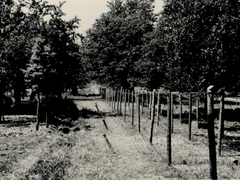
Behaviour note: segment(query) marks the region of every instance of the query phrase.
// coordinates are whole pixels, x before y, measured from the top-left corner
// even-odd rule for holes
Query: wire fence
[[[172,92],[170,93],[154,91],[139,91],[119,90],[110,89],[106,88],[102,88],[101,92],[107,102],[112,108],[116,112],[123,116],[124,121],[129,121],[133,127],[137,127],[139,132],[152,143],[155,137],[159,138],[161,136],[165,138],[170,128],[171,133],[180,135],[191,141],[201,143],[208,146],[208,137],[207,130],[209,125],[207,119],[208,119],[207,112],[207,92],[195,93],[197,92],[186,93]],[[230,151],[233,154],[240,150],[240,125],[239,121],[240,113],[240,97],[226,97],[221,94],[215,94],[213,97],[213,114],[215,130],[216,139],[218,144],[217,148],[219,155],[223,150],[223,155],[229,154]],[[221,103],[221,97],[223,97],[223,101]],[[223,133],[220,137],[221,131]],[[171,122],[169,123],[168,118]]]

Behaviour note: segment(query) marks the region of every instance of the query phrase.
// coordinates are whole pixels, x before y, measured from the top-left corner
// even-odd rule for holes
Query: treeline
[[[161,13],[157,14],[154,13],[154,0],[115,0],[108,2],[109,11],[101,15],[96,21],[92,28],[88,30],[81,47],[82,59],[88,65],[87,68],[91,78],[112,87],[119,88],[117,87],[130,88],[136,86],[142,86],[151,89],[157,88],[163,86],[172,91],[204,91],[209,85],[213,85],[217,88],[222,88],[228,91],[238,91],[240,87],[240,73],[239,69],[240,65],[240,53],[239,49],[240,41],[240,2],[236,0],[229,1],[225,0],[164,0],[165,4]]]
[[[21,0],[17,1],[13,0],[2,0],[0,4],[0,86],[1,102],[0,106],[2,107],[4,93],[7,92],[14,91],[15,104],[16,109],[21,106],[21,97],[24,96],[25,90],[28,88],[38,87],[37,90],[44,96],[48,97],[52,95],[60,97],[62,92],[63,92],[67,89],[73,89],[86,83],[87,81],[79,52],[79,44],[76,43],[76,40],[82,37],[80,34],[76,33],[80,21],[77,17],[67,21],[63,19],[64,13],[62,10],[63,3],[59,3],[59,5],[51,5],[45,1],[27,0]]]

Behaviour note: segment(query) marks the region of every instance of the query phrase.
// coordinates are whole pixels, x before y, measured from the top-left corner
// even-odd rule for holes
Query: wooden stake
[[[115,112],[116,109],[116,93],[117,93],[114,89],[114,97],[113,108]]]
[[[158,91],[157,93],[157,125],[159,126],[160,112],[160,95]]]
[[[124,121],[126,121],[126,113],[127,99],[127,90],[125,90],[124,93]]]
[[[134,91],[132,91],[132,126],[134,126]]]
[[[191,141],[191,134],[192,120],[192,93],[190,93],[189,96],[189,123],[188,121],[189,128],[189,132],[188,136],[190,141]]]
[[[213,107],[213,94],[212,90],[213,86],[209,86],[207,90],[207,113],[208,127],[208,131],[209,147],[210,171],[210,178],[213,179],[217,179],[217,173],[216,156],[216,152],[215,139],[214,124]]]
[[[46,114],[45,112],[46,116],[46,128],[50,127],[49,126],[49,115],[48,108],[49,100],[49,96],[50,95],[46,94],[46,106],[45,104],[46,108]]]
[[[144,107],[144,90],[142,93],[142,102],[141,100],[142,105],[142,109],[141,112],[143,117]]]
[[[155,91],[154,89],[152,93],[152,97],[151,110],[152,108],[151,115],[151,127],[150,140],[151,145],[152,143],[153,135],[154,123],[154,119],[155,105]]]
[[[119,99],[120,105],[120,114],[122,114],[122,89],[121,87],[120,94],[120,101]]]
[[[130,90],[128,90],[128,105],[130,108],[130,98],[131,94]]]
[[[138,123],[138,128],[140,134],[141,131],[141,124],[140,120],[141,122],[140,115],[140,93],[138,93],[140,92],[136,93],[137,103],[137,109]]]
[[[180,102],[179,107],[180,105],[179,109],[180,113],[179,111],[179,117],[181,124],[183,123],[182,118],[182,95],[180,92],[179,97],[179,104]]]
[[[152,94],[153,93],[149,92],[149,111],[150,119],[151,121],[151,117],[152,113],[151,114],[152,107],[151,109],[152,103]]]
[[[37,99],[36,97],[37,101],[36,116],[36,131],[40,130],[39,129],[39,122],[40,118],[39,120],[40,116],[39,112],[40,106],[40,96],[39,87],[37,84]]]
[[[219,118],[219,126],[218,131],[219,129],[218,134],[218,155],[221,156],[222,144],[222,139],[224,135],[224,121],[223,117],[224,105],[224,92],[222,92],[220,99],[220,103]]]
[[[199,127],[199,103],[200,97],[198,92],[196,102],[196,118],[198,129]]]
[[[119,96],[120,92],[121,91],[117,90],[117,112],[119,112]]]
[[[174,97],[173,93],[172,95],[171,93],[171,122],[172,120],[171,127],[172,125],[171,130],[173,134],[174,127],[174,123],[173,112],[173,107],[174,101],[173,103]]]
[[[167,137],[167,151],[168,161],[168,165],[171,165],[172,164],[172,160],[171,153],[172,152],[171,145],[171,126],[172,128],[171,123],[172,122],[171,119],[171,96],[169,93],[167,96],[167,102],[168,106],[167,113],[168,126]]]

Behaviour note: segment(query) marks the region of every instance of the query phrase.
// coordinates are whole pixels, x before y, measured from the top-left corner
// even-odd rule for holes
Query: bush
[[[71,120],[77,120],[79,117],[79,111],[76,104],[72,101],[74,100],[64,99],[60,99],[53,96],[50,96],[48,100],[48,109],[49,123],[57,124],[59,118],[62,119],[71,118]],[[40,119],[41,121],[45,121],[46,117],[46,98],[43,98],[40,105]]]

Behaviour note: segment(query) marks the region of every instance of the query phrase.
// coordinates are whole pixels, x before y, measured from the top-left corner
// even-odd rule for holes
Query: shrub
[[[79,111],[76,104],[72,101],[74,100],[65,99],[61,99],[57,98],[54,96],[50,96],[48,100],[48,109],[49,123],[57,124],[59,123],[57,119],[64,119],[69,118],[72,120],[77,120],[79,117]],[[45,121],[46,117],[46,98],[44,98],[41,100],[40,109],[40,119],[41,121]]]

